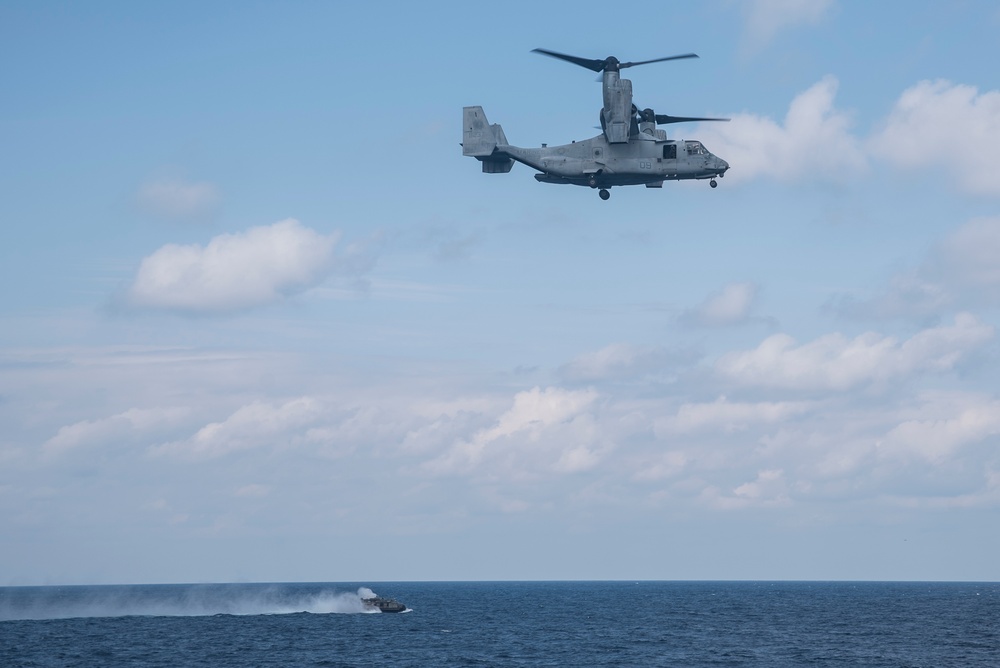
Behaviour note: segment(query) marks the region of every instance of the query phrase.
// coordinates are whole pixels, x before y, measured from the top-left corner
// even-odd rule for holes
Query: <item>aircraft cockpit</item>
[[[709,155],[709,153],[700,141],[687,141],[686,145],[687,155]]]

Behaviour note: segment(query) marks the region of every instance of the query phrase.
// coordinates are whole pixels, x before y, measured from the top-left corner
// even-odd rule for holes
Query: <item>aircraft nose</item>
[[[719,169],[723,172],[727,171],[729,168],[729,163],[721,158],[717,160],[719,164]]]

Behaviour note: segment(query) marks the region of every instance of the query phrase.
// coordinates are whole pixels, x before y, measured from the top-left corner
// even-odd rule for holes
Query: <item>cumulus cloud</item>
[[[708,124],[699,128],[699,136],[708,147],[733,165],[726,177],[740,182],[764,177],[787,182],[818,179],[839,183],[866,173],[873,162],[882,162],[904,170],[926,169],[946,176],[963,192],[987,196],[1000,196],[1000,183],[993,164],[1000,151],[1000,89],[981,92],[977,87],[943,80],[923,81],[903,91],[886,117],[869,136],[855,134],[852,114],[835,106],[839,82],[835,76],[827,76],[794,98],[782,122],[747,112],[733,114],[730,124]]]
[[[445,403],[439,411],[419,409],[415,404],[392,407],[378,401],[346,407],[329,398],[305,396],[283,401],[258,400],[241,406],[222,419],[203,426],[189,437],[148,447],[150,456],[201,462],[239,454],[292,448],[320,456],[341,458],[362,448],[368,457],[379,451],[417,462],[418,468],[430,475],[474,473],[488,478],[513,480],[540,475],[570,474],[594,468],[612,447],[599,428],[595,403],[599,395],[593,390],[571,390],[537,387],[514,394],[502,410],[496,401],[462,401],[458,407]]]
[[[726,510],[743,508],[749,506],[775,507],[789,505],[791,501],[788,492],[785,471],[781,469],[766,469],[758,472],[754,480],[746,482],[737,486],[728,494],[722,493],[713,487],[707,488],[701,497],[714,507]]]
[[[961,316],[952,325],[927,329],[905,339],[869,334],[851,339],[837,335],[779,347],[770,360],[759,357],[765,345],[720,356],[714,373],[697,373],[678,383],[632,375],[630,383],[596,383],[601,390],[549,386],[473,391],[441,381],[411,384],[408,375],[370,379],[375,385],[359,392],[365,381],[310,368],[327,394],[276,399],[267,395],[273,388],[252,384],[261,374],[234,373],[223,379],[200,363],[184,367],[184,379],[156,374],[165,396],[176,397],[211,375],[220,398],[252,393],[259,397],[234,406],[191,399],[190,414],[162,414],[150,406],[100,413],[88,420],[67,420],[35,460],[26,445],[20,459],[4,461],[14,471],[60,464],[49,454],[109,452],[118,443],[159,445],[116,449],[114,454],[146,481],[177,469],[164,463],[187,462],[216,481],[219,493],[210,502],[216,515],[223,497],[232,501],[226,512],[239,515],[265,498],[279,506],[303,479],[326,485],[331,477],[358,480],[375,472],[384,483],[384,502],[446,517],[457,497],[471,516],[484,507],[514,512],[564,505],[578,515],[581,504],[616,504],[635,511],[702,506],[718,510],[795,506],[797,513],[828,509],[845,499],[874,504],[920,502],[938,498],[980,507],[998,502],[990,474],[999,470],[1000,404],[994,395],[915,394],[916,375],[947,371],[994,332],[970,316]],[[127,366],[136,388],[147,382],[153,362],[137,360]],[[93,383],[93,366],[59,365],[53,373],[74,375]],[[892,382],[895,393],[845,392],[885,380]],[[344,488],[330,495],[369,519]],[[80,386],[76,381],[52,383],[47,375],[46,386]],[[194,510],[191,521],[212,524]],[[191,415],[210,415],[191,427]]]
[[[745,385],[803,390],[843,390],[928,371],[948,371],[964,356],[994,338],[995,328],[983,323],[974,315],[963,313],[956,315],[954,325],[925,329],[905,341],[871,332],[850,339],[838,333],[828,334],[808,343],[800,345],[786,333],[769,336],[754,350],[728,353],[717,360],[715,368],[720,375]]]
[[[691,325],[713,327],[734,325],[743,323],[748,320],[758,292],[758,288],[755,284],[748,282],[739,282],[726,285],[721,292],[710,295],[698,307],[684,312],[680,317],[680,322]]]
[[[1000,435],[1000,401],[979,397],[975,397],[958,406],[946,405],[946,410],[942,411],[938,401],[927,401],[922,407],[923,416],[903,421],[894,427],[876,443],[880,457],[901,459],[920,458],[934,464],[939,464],[952,457],[957,449]]]
[[[242,405],[221,419],[203,426],[186,438],[151,446],[147,451],[153,457],[171,457],[183,460],[201,461],[221,458],[238,453],[281,450],[292,448],[326,459],[342,459],[362,446],[382,447],[388,444],[399,444],[418,417],[412,415],[389,413],[379,405],[339,401],[332,397],[307,395],[285,400],[258,400]],[[397,445],[399,451],[405,450]]]
[[[599,462],[607,445],[602,444],[592,408],[599,395],[593,390],[566,390],[556,387],[536,388],[515,394],[512,407],[500,416],[492,426],[477,431],[471,438],[454,443],[441,455],[427,462],[424,469],[435,474],[469,473],[488,464],[492,471],[504,470],[515,475],[532,475],[539,470],[571,473],[591,468]]]
[[[150,454],[156,456],[177,456],[190,459],[210,459],[224,456],[239,451],[274,445],[285,445],[299,441],[306,428],[316,423],[324,409],[319,401],[311,397],[302,397],[279,403],[257,401],[239,408],[223,421],[209,424],[200,429],[188,439],[161,444],[150,448]]]
[[[732,122],[699,129],[701,136],[713,152],[724,157],[732,166],[726,177],[740,180],[767,177],[785,181],[793,181],[819,177],[840,182],[847,175],[865,171],[869,163],[859,141],[851,132],[852,121],[850,115],[835,108],[834,101],[839,84],[835,77],[828,76],[794,98],[782,125],[768,118],[746,113],[733,115]]]
[[[189,410],[182,408],[133,408],[109,417],[80,421],[61,427],[56,434],[43,444],[43,451],[48,455],[55,456],[80,448],[108,443],[110,441],[130,440],[140,436],[152,433],[159,429],[176,425],[189,414]]]
[[[440,408],[432,415],[427,416],[419,425],[407,431],[399,446],[402,452],[421,456],[436,456],[442,444],[450,444],[468,438],[469,435],[487,427],[492,421],[486,410],[469,408],[460,409]]]
[[[205,246],[168,244],[144,259],[126,297],[127,304],[134,307],[194,313],[233,312],[276,301],[316,286],[334,270],[333,250],[337,240],[337,234],[324,235],[303,226],[297,220],[288,219],[269,226],[254,227],[242,233],[218,235]]]
[[[833,4],[833,0],[752,0],[743,4],[746,17],[746,39],[751,49],[758,49],[770,42],[779,32],[803,25],[815,25],[821,22]]]
[[[1000,152],[1000,91],[979,92],[976,87],[938,80],[921,82],[903,92],[881,130],[872,137],[872,146],[879,159],[907,169],[927,167],[947,173],[962,191],[981,195],[1000,195],[1000,180],[997,176],[995,161]]]
[[[937,317],[950,309],[1000,305],[1000,264],[995,259],[1000,256],[1000,217],[973,219],[960,226],[933,247],[917,267],[904,270],[891,277],[886,287],[873,297],[863,298],[853,295],[843,295],[834,300],[830,305],[833,310],[847,317],[872,318],[922,318]]]
[[[217,212],[221,204],[221,194],[217,186],[209,182],[192,182],[176,179],[165,179],[146,182],[141,185],[135,199],[142,210],[159,217],[180,220],[199,220],[211,217]]]

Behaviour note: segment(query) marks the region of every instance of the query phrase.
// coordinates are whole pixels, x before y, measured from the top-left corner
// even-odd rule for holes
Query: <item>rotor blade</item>
[[[682,59],[695,58],[700,57],[696,54],[691,53],[685,54],[667,57],[651,60],[635,62],[620,63],[618,68],[626,68],[641,65],[659,62]]]
[[[606,65],[607,59],[587,59],[538,48],[535,48],[533,52],[564,60],[586,68],[596,72],[602,72]]]
[[[686,122],[716,121],[727,122],[732,119],[726,118],[717,118],[695,117],[682,117],[660,114],[656,114],[655,117],[656,123],[661,125],[666,124]]]

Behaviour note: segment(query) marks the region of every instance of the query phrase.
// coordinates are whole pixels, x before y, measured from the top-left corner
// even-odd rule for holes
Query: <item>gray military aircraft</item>
[[[727,162],[709,152],[701,142],[692,140],[671,140],[657,125],[694,121],[729,121],[723,118],[682,117],[658,114],[648,108],[640,110],[632,103],[632,81],[620,78],[620,69],[657,62],[699,57],[692,53],[638,62],[621,62],[613,56],[603,59],[586,59],[537,48],[534,52],[567,61],[602,74],[603,90],[603,107],[600,112],[601,134],[593,138],[555,147],[521,148],[509,144],[500,125],[489,123],[481,106],[463,107],[463,154],[481,161],[483,173],[508,173],[516,160],[538,170],[534,176],[539,182],[579,185],[597,189],[602,200],[608,200],[611,186],[644,185],[648,188],[661,188],[664,180],[710,179],[711,188],[717,187],[716,177],[722,178],[730,166]]]

